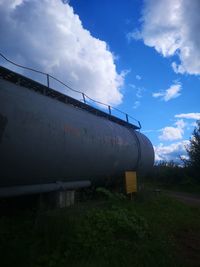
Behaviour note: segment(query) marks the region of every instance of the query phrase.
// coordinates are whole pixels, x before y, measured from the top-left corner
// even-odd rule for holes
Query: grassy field
[[[58,210],[30,212],[26,211],[20,212],[14,215],[4,216],[0,216],[0,266],[35,266],[57,267],[68,266],[83,266],[87,267],[94,266],[171,266],[200,266],[200,207],[194,207],[188,206],[161,194],[155,195],[149,192],[143,192],[133,201],[113,196],[108,194],[107,198],[100,198],[82,203],[78,203],[74,206],[69,208]]]

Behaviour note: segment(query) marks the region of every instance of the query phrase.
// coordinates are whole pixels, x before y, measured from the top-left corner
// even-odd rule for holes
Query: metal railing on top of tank
[[[33,72],[41,74],[46,76],[46,84],[49,89],[50,87],[50,79],[52,79],[56,81],[64,86],[70,90],[81,95],[83,99],[82,99],[85,104],[89,104],[87,103],[87,99],[97,104],[105,106],[108,110],[108,114],[110,115],[114,115],[112,114],[112,110],[114,110],[124,115],[125,115],[125,121],[128,123],[130,123],[130,119],[131,119],[138,123],[139,129],[141,129],[141,126],[140,121],[139,121],[128,114],[116,108],[99,101],[93,99],[84,93],[80,91],[74,89],[69,86],[55,77],[47,73],[28,67],[23,66],[12,61],[7,58],[1,53],[0,54],[0,55],[3,59],[12,64],[16,66]]]

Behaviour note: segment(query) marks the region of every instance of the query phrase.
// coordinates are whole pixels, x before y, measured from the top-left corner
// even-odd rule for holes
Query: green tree
[[[189,158],[187,163],[188,163],[189,168],[190,168],[192,173],[195,177],[196,179],[197,177],[200,183],[200,121],[197,121],[197,125],[194,130],[192,136],[190,140],[190,143],[187,149],[188,154]]]

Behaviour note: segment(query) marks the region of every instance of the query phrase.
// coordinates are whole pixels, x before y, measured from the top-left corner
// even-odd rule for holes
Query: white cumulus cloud
[[[136,79],[139,80],[143,79],[142,78],[140,75],[136,75]]]
[[[169,88],[164,91],[156,92],[151,95],[155,98],[160,98],[166,102],[172,99],[179,97],[181,95],[180,90],[181,92],[182,87],[180,83],[176,83],[176,84],[171,85]]]
[[[184,129],[186,125],[184,121],[183,120],[179,120],[175,123],[176,127],[171,127],[173,126],[163,127],[165,128],[161,129],[162,133],[159,137],[160,140],[165,140],[170,141],[175,140],[182,139],[184,133]]]
[[[189,141],[187,140],[183,140],[183,141],[170,144],[171,145],[163,145],[162,143],[157,146],[154,146],[155,156],[155,160],[158,161],[168,161],[172,160],[176,161],[180,161],[180,156],[181,158],[185,158],[187,157],[187,153],[186,148],[189,144]]]
[[[175,115],[175,118],[192,119],[195,120],[200,120],[200,113],[181,113],[183,114],[179,114]]]
[[[166,127],[162,129],[162,135],[159,136],[159,139],[164,140],[171,140],[169,141],[173,140],[182,139],[183,130],[179,128],[173,127]]]
[[[115,58],[105,42],[93,37],[89,31],[85,29],[79,17],[74,11],[67,1],[55,0],[0,0],[0,18],[1,52],[14,61],[21,64],[47,72],[67,83],[74,88],[83,91],[91,97],[103,102],[115,105],[122,103],[122,94],[120,90],[124,82],[125,72],[119,73],[116,71]],[[10,65],[4,64],[3,61],[0,62],[10,68]],[[69,92],[62,89],[65,94]]]
[[[143,39],[146,46],[154,47],[156,51],[166,57],[177,55],[179,59],[178,62],[173,62],[172,66],[175,72],[182,73],[187,73],[196,75],[200,75],[200,30],[199,32],[200,24],[200,0],[194,0],[190,1],[186,0],[149,0],[145,2],[141,20],[142,21],[141,30],[135,30],[131,33],[128,34],[128,38]]]

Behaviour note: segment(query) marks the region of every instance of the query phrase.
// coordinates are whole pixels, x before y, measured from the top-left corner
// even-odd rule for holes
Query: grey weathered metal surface
[[[92,102],[98,103],[108,108],[109,113],[107,113],[90,105],[86,104],[86,95],[69,87],[61,81],[56,78],[52,76],[51,77],[55,80],[57,81],[71,90],[75,92],[81,93],[82,97],[83,97],[84,103],[51,88],[49,88],[49,79],[50,75],[48,74],[44,74],[47,75],[47,86],[44,85],[22,75],[0,66],[0,78],[4,79],[16,84],[20,84],[21,86],[25,87],[30,90],[32,90],[48,97],[54,98],[63,103],[71,104],[72,105],[88,111],[98,116],[103,117],[122,125],[135,129],[139,129],[142,127],[141,126],[140,122],[130,116],[131,115],[126,114],[118,109],[112,107],[112,110],[113,109],[125,115],[126,115],[126,120],[121,119],[118,117],[112,115],[111,112],[111,106],[109,106],[105,104],[98,101],[94,100],[87,96],[88,99],[94,101]],[[128,118],[132,119],[136,123],[139,125],[137,126],[134,124],[130,123]],[[39,71],[33,70],[37,72]],[[22,67],[25,68],[27,67]]]
[[[44,95],[11,82],[4,79],[0,79],[0,162],[1,166],[0,171],[0,187],[53,183],[58,180],[66,182],[71,181],[89,180],[94,183],[119,175],[128,170],[147,170],[153,165],[154,159],[154,152],[150,141],[133,127],[129,127],[128,123],[123,125],[113,120],[108,119],[104,116],[97,116],[86,109],[59,101],[55,98],[48,97]]]

